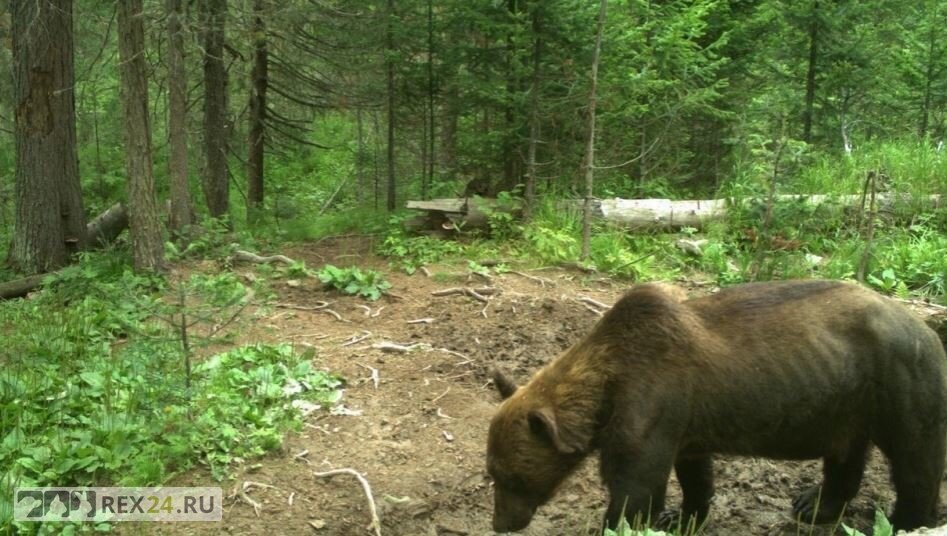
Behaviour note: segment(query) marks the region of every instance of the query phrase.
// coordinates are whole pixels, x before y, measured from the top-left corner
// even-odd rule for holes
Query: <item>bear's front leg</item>
[[[679,457],[674,464],[674,469],[683,494],[683,500],[680,510],[667,510],[661,513],[658,524],[663,530],[672,530],[687,534],[702,526],[708,515],[714,492],[713,463],[711,455],[699,457]]]
[[[609,491],[610,501],[605,517],[605,526],[609,528],[617,528],[623,516],[633,528],[649,526],[657,522],[660,514],[664,510],[666,489],[674,459],[674,450],[656,442],[643,448],[631,449],[618,444],[603,446],[601,453],[601,470],[603,479]]]

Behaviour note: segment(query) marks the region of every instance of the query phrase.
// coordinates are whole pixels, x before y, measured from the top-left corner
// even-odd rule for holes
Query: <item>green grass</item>
[[[891,179],[890,187],[893,191],[931,194],[947,192],[947,156],[936,151],[925,141],[907,140],[865,144],[859,147],[850,156],[834,155],[820,155],[813,158],[811,163],[800,170],[797,176],[787,181],[788,193],[829,194],[854,194],[862,191],[867,170],[881,170]]]

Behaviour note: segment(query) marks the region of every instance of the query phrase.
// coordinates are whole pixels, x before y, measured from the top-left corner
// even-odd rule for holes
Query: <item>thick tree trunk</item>
[[[141,271],[157,271],[163,268],[163,254],[164,248],[155,192],[148,104],[148,86],[144,53],[144,31],[142,0],[118,0],[118,13],[121,93],[124,123],[125,159],[126,165],[131,242],[135,269]]]
[[[184,53],[183,0],[167,0],[166,7],[168,39],[168,128],[169,150],[170,202],[169,226],[172,233],[180,235],[186,227],[193,223],[193,208],[188,183],[187,93],[187,77]]]
[[[387,82],[387,181],[387,202],[386,206],[388,211],[394,211],[396,207],[395,149],[395,97],[394,74],[394,42],[393,34],[394,0],[388,0],[387,6],[386,41],[387,56],[386,60]]]
[[[581,256],[583,260],[588,259],[590,254],[590,244],[593,188],[594,182],[594,159],[596,115],[598,68],[603,30],[606,16],[607,0],[600,0],[600,6],[592,62],[590,95],[588,108],[589,118],[589,128],[586,151],[585,166],[585,194],[583,210],[583,220],[582,249]]]
[[[124,205],[117,203],[88,223],[87,234],[89,238],[89,247],[96,247],[105,246],[117,237],[128,225],[128,216]],[[38,287],[49,273],[42,273],[0,284],[0,300],[21,297]]]
[[[66,264],[70,255],[85,246],[87,238],[76,151],[76,123],[74,82],[73,0],[11,0],[10,5],[12,16],[15,140],[16,161],[15,180],[15,216],[13,240],[9,260],[15,268],[26,273],[46,272]]]
[[[229,172],[227,158],[227,74],[224,62],[225,21],[227,10],[227,0],[203,0],[202,10],[204,57],[203,61],[204,81],[204,142],[205,164],[203,187],[206,203],[212,217],[225,217],[229,211]]]
[[[254,0],[252,34],[254,38],[254,61],[251,73],[251,86],[249,108],[249,131],[247,169],[247,190],[248,214],[252,215],[262,207],[264,200],[264,155],[266,128],[266,102],[268,83],[268,53],[263,0]]]
[[[819,21],[819,0],[813,0],[809,32],[809,53],[806,83],[805,108],[804,111],[803,140],[808,143],[811,141],[812,128],[816,87],[816,79],[818,55]]]

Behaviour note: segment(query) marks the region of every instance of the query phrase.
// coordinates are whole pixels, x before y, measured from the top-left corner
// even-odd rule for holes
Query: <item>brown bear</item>
[[[602,477],[610,496],[604,523],[615,528],[623,515],[629,520],[658,520],[664,509],[666,486],[673,467],[684,493],[679,517],[664,518],[700,524],[706,518],[713,492],[712,456],[717,453],[794,460],[823,458],[823,482],[801,494],[793,503],[794,514],[806,522],[835,522],[860,486],[869,446],[875,444],[887,457],[897,498],[890,521],[900,530],[934,525],[944,463],[947,432],[947,356],[936,334],[899,303],[850,283],[813,280],[738,285],[705,297],[685,300],[657,285],[639,285],[628,291],[585,337],[539,371],[520,389],[498,372],[494,381],[505,400],[490,423],[486,465],[495,485],[494,531],[505,532],[526,528],[538,507],[548,501],[564,478],[592,451],[600,451]]]

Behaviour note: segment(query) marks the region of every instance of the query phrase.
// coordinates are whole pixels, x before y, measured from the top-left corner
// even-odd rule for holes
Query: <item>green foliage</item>
[[[194,465],[207,465],[216,477],[224,477],[231,466],[279,445],[283,430],[298,425],[300,416],[292,401],[302,399],[326,404],[338,398],[339,379],[311,367],[312,354],[296,355],[288,345],[259,345],[243,347],[213,356],[195,366],[187,385],[180,337],[163,315],[183,311],[161,278],[137,276],[128,269],[127,259],[114,254],[85,254],[81,262],[48,279],[44,290],[32,299],[0,302],[0,330],[5,340],[0,355],[0,494],[11,496],[13,487],[53,485],[155,485]],[[243,302],[246,290],[231,273],[212,276],[195,274],[175,287],[186,289],[188,302],[186,309],[196,345],[201,338],[200,325],[215,326],[227,320],[220,315]],[[57,525],[45,528],[33,525],[17,527],[20,532],[73,530]],[[12,511],[1,510],[0,526],[9,525]]]
[[[645,235],[634,236],[621,229],[613,229],[605,228],[594,233],[590,245],[590,261],[598,269],[611,275],[641,281],[660,279],[670,279],[676,275],[676,270],[662,264],[663,260],[677,253],[671,250],[667,241],[656,237]]]
[[[312,369],[312,351],[297,356],[289,344],[270,345],[258,344],[237,348],[211,357],[194,367],[194,381],[200,388],[187,406],[170,406],[164,408],[168,422],[193,421],[190,425],[165,438],[163,447],[173,452],[186,449],[199,454],[201,461],[209,466],[215,478],[225,478],[231,465],[262,454],[281,445],[283,432],[288,427],[299,428],[301,414],[292,400],[307,400],[326,405],[336,402],[340,396],[340,380],[331,374]]]
[[[465,249],[463,245],[451,240],[446,240],[425,236],[409,236],[403,226],[404,217],[392,217],[389,223],[389,231],[384,241],[378,249],[379,253],[389,258],[401,269],[405,270],[408,274],[412,274],[421,266],[432,264],[463,253]]]
[[[894,536],[894,529],[882,511],[876,509],[874,524],[871,533],[874,536]],[[844,524],[842,527],[847,536],[866,536],[863,532]]]
[[[667,532],[655,530],[649,527],[639,528],[633,528],[623,517],[616,529],[604,529],[603,536],[670,536]]]
[[[923,295],[944,297],[947,291],[947,235],[923,223],[919,223],[906,230],[893,230],[881,240],[874,254],[873,267],[866,279],[879,290],[906,295],[909,290]]]
[[[528,225],[524,231],[524,237],[529,250],[536,254],[537,259],[549,263],[558,263],[577,259],[580,251],[580,241],[570,229],[557,228],[540,224]]]
[[[358,295],[373,301],[379,299],[384,292],[391,288],[391,284],[379,273],[373,270],[362,270],[356,267],[340,268],[330,265],[326,265],[317,274],[323,284],[349,295]]]
[[[197,258],[213,258],[220,259],[232,255],[235,250],[244,247],[254,248],[254,240],[247,232],[235,233],[231,231],[227,219],[207,218],[203,220],[200,225],[185,231],[190,240],[182,247],[172,242],[165,242],[166,258],[172,261]]]
[[[362,207],[329,212],[315,218],[312,213],[301,212],[296,216],[281,222],[272,231],[287,240],[294,241],[316,240],[331,236],[338,236],[348,234],[361,234],[366,235],[383,233],[385,229],[388,217],[384,212]],[[264,231],[270,231],[269,227],[260,227]]]
[[[519,220],[519,215],[523,207],[523,202],[518,190],[513,192],[502,191],[496,196],[495,205],[491,206],[484,204],[479,207],[487,215],[490,232],[490,236],[496,240],[508,240],[518,236],[522,229]],[[472,203],[478,203],[477,199],[473,199]]]

